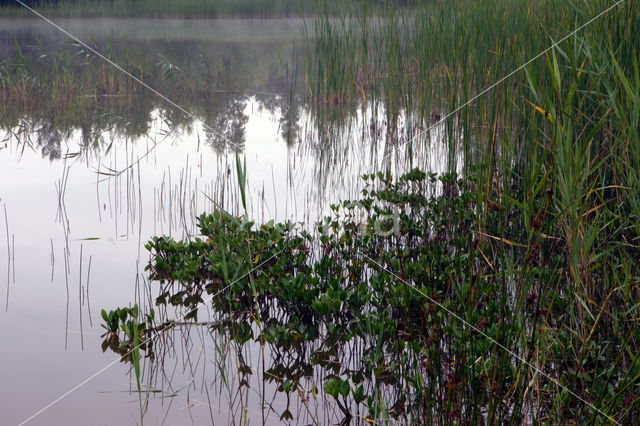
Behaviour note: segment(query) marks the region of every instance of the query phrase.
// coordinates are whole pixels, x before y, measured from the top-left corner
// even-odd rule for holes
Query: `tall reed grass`
[[[527,358],[584,398],[609,413],[618,410],[615,419],[628,424],[636,421],[638,383],[637,319],[640,258],[638,162],[640,155],[638,133],[640,8],[636,2],[623,2],[478,99],[474,97],[615,3],[611,1],[566,2],[517,0],[510,2],[464,0],[432,3],[414,15],[393,7],[385,15],[366,11],[335,20],[327,14],[313,30],[309,29],[307,73],[311,95],[318,105],[384,104],[390,123],[405,112],[418,113],[417,123],[426,128],[470,101],[474,101],[447,120],[448,138],[444,142],[420,138],[412,143],[446,143],[450,151],[462,150],[466,190],[474,194],[476,219],[472,241],[478,264],[458,280],[472,292],[486,288],[479,282],[494,278],[480,271],[487,262],[505,286],[496,297],[511,313],[494,327],[505,346],[523,351]],[[550,389],[535,372],[519,364],[512,389],[503,391],[518,404],[547,408],[533,415],[537,422],[608,422],[564,391]],[[490,420],[504,401],[493,400],[486,407]],[[528,319],[525,310],[534,305],[536,314]],[[463,350],[461,341],[450,346],[451,351]],[[415,164],[421,159],[405,158]],[[470,373],[472,365],[461,368]]]

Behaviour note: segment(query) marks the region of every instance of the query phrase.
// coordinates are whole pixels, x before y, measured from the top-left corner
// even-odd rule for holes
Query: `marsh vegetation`
[[[136,240],[137,262],[133,296],[104,306],[101,351],[113,354],[127,366],[138,422],[172,409],[163,403],[184,398],[200,421],[372,424],[635,424],[640,422],[639,295],[640,261],[640,5],[627,1],[458,1],[391,4],[384,2],[315,5],[285,38],[279,20],[243,40],[240,31],[215,30],[213,47],[203,29],[171,41],[150,35],[133,40],[95,35],[91,45],[188,111],[167,104],[74,41],[54,44],[5,40],[0,71],[1,123],[13,154],[27,147],[55,162],[69,161],[68,138],[80,131],[78,154],[109,186],[116,228]],[[175,141],[195,140],[177,181],[150,160],[161,143],[143,146],[152,132]],[[289,16],[288,2],[275,2],[272,16]],[[143,211],[152,211],[153,228],[142,231]],[[201,161],[200,140],[207,144],[211,163]],[[113,158],[124,140],[126,162]],[[144,169],[160,183],[147,188]],[[146,190],[153,194],[151,207],[142,203]],[[271,16],[254,4],[253,16]],[[116,221],[125,209],[126,231]],[[216,166],[210,182],[201,173]],[[98,188],[98,211],[106,212]],[[200,8],[193,16],[217,14]],[[268,128],[276,144],[264,141]]]

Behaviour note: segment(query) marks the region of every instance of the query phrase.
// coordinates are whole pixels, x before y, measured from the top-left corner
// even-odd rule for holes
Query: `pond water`
[[[117,363],[101,371],[118,357],[101,349],[101,311],[149,300],[145,242],[156,234],[188,239],[197,232],[195,217],[219,206],[239,216],[244,210],[237,180],[236,157],[247,163],[247,215],[257,222],[293,220],[307,226],[326,213],[331,202],[357,197],[361,188],[360,175],[386,167],[402,171],[404,142],[419,134],[419,142],[441,140],[444,129],[436,128],[426,132],[403,113],[391,129],[383,105],[318,105],[306,103],[305,74],[305,23],[301,20],[58,20],[57,24],[91,44],[186,110],[189,115],[143,88],[125,89],[117,72],[46,22],[34,19],[0,20],[0,61],[13,64],[23,61],[30,74],[54,83],[44,93],[25,88],[21,98],[5,96],[0,111],[0,255],[1,310],[0,401],[1,424],[19,424],[95,373],[101,373],[33,419],[28,424],[136,424],[140,422],[138,399],[129,364]],[[230,354],[216,371],[216,341],[197,331],[177,335],[170,357],[154,380],[156,391],[145,415],[146,424],[258,423],[277,424],[288,400],[274,396],[276,387],[261,382],[238,391],[237,358]],[[330,402],[318,398],[312,411],[301,396],[291,403],[294,424],[339,421],[340,416]],[[435,143],[412,147],[419,164],[435,172],[447,171],[447,151]],[[60,93],[69,78],[100,82],[93,91]],[[270,357],[256,346],[246,351],[255,361]],[[230,373],[228,383],[219,373],[227,369]],[[112,73],[103,77],[95,74],[107,69]]]

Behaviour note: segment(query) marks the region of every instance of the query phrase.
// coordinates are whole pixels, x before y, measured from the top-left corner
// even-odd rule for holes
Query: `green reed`
[[[636,3],[623,3],[467,106],[470,99],[615,3],[607,1],[572,3],[516,1],[512,2],[435,2],[414,15],[393,7],[385,15],[365,11],[340,20],[326,19],[307,40],[309,48],[307,71],[312,96],[317,103],[360,104],[383,103],[391,120],[406,111],[419,113],[418,122],[427,127],[449,111],[466,106],[446,122],[449,151],[463,149],[463,174],[475,184],[467,188],[475,198],[476,262],[488,264],[509,291],[502,293],[501,304],[515,307],[506,323],[496,329],[505,347],[526,349],[534,365],[547,365],[560,381],[599,408],[622,402],[637,409],[637,396],[624,393],[637,386],[637,324],[626,316],[636,311],[638,276],[638,149],[638,59],[640,11]],[[552,390],[519,364],[512,384],[500,382],[516,404],[526,404],[526,398],[534,398],[539,411],[532,418],[551,423],[572,419],[600,423],[587,406],[576,405],[566,391]],[[481,294],[488,289],[477,281],[491,277],[478,272],[460,279],[461,291]],[[491,424],[505,414],[503,402],[489,399],[487,407]],[[631,422],[633,408],[620,406],[618,421]],[[537,312],[531,319],[521,312],[535,305]],[[540,410],[539,402],[547,398],[550,409]],[[536,384],[527,389],[519,386],[531,380]],[[462,374],[467,375],[473,368],[468,365]],[[451,351],[464,350],[454,344]]]

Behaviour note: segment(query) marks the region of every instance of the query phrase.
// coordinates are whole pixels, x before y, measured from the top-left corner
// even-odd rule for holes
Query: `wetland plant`
[[[415,169],[395,180],[383,173],[365,176],[367,185],[360,200],[332,206],[334,214],[317,225],[316,232],[310,233],[291,223],[256,225],[245,218],[234,218],[221,211],[199,217],[201,238],[179,242],[167,237],[156,237],[146,245],[153,257],[148,266],[151,279],[159,283],[158,308],[173,306],[195,322],[203,303],[213,309],[214,321],[203,325],[240,345],[265,344],[276,354],[264,374],[282,393],[300,392],[311,397],[318,392],[317,381],[348,421],[358,414],[372,421],[491,423],[518,423],[531,421],[608,422],[608,415],[620,422],[634,421],[637,396],[638,354],[629,345],[634,338],[617,288],[625,285],[630,292],[638,266],[631,261],[638,253],[637,247],[619,260],[615,277],[605,266],[591,275],[603,291],[587,294],[582,282],[575,282],[572,263],[567,261],[567,240],[561,238],[524,240],[525,217],[515,200],[485,212],[477,208],[475,193],[483,184],[472,177],[462,180],[453,175],[437,177]],[[564,226],[553,212],[537,219],[538,235],[559,235]],[[390,228],[389,217],[398,218],[398,232],[378,232]],[[242,386],[250,386],[251,368],[242,370]],[[567,392],[567,388],[594,406],[598,412]],[[484,216],[484,231],[477,230],[480,211]],[[523,199],[523,193],[513,192],[513,200]],[[611,250],[616,250],[619,243],[611,241]],[[291,419],[288,409],[281,418]],[[543,191],[540,202],[549,196]]]

